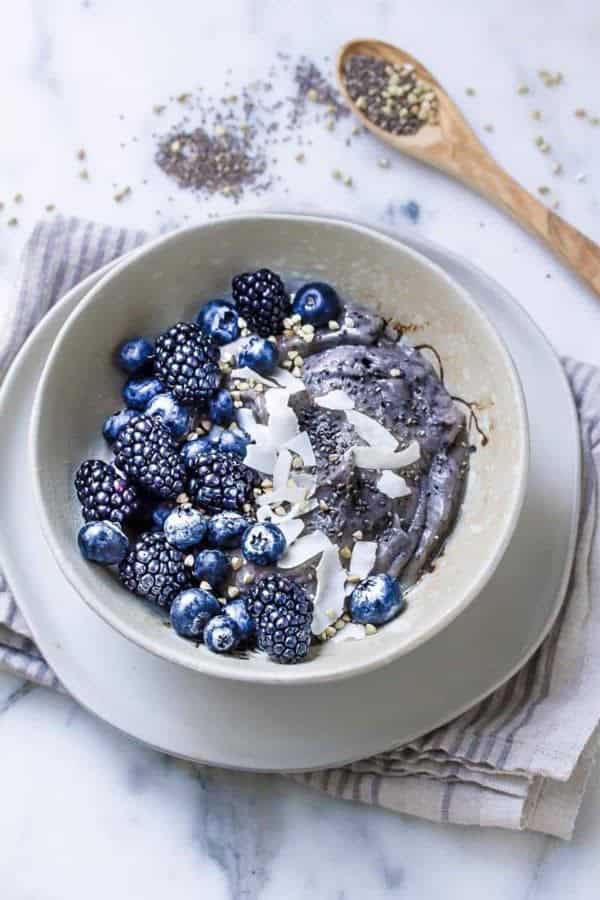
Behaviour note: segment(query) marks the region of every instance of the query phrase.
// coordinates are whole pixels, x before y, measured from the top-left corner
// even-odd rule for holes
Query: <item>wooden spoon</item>
[[[543,241],[600,296],[600,247],[548,208],[505,172],[494,160],[482,145],[453,102],[433,76],[420,62],[404,51],[387,43],[367,39],[350,41],[342,47],[337,59],[336,72],[340,87],[347,102],[364,126],[385,142],[396,149],[452,175],[512,215],[518,222]],[[436,91],[439,108],[439,125],[425,124],[415,135],[396,135],[386,131],[371,122],[357,106],[347,92],[344,75],[345,65],[349,58],[358,54],[378,57],[390,63],[411,64],[420,79]]]

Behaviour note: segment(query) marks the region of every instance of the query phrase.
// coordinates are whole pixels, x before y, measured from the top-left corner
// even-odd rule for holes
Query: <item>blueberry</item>
[[[216,299],[209,302],[201,308],[196,317],[196,321],[202,331],[216,343],[222,345],[236,340],[239,335],[238,314],[232,303],[220,299]]]
[[[349,611],[354,622],[365,624],[382,625],[394,618],[405,608],[406,603],[398,581],[386,574],[378,574],[369,577],[358,584],[349,596]]]
[[[246,456],[248,440],[243,433],[226,430],[221,435],[219,439],[218,446],[219,450],[226,452],[232,452],[238,454],[242,459]]]
[[[107,521],[89,522],[82,527],[78,534],[78,546],[84,559],[103,565],[112,565],[121,562],[127,554],[129,547],[129,540],[117,525]]]
[[[155,396],[164,392],[164,387],[161,381],[155,377],[138,377],[129,379],[125,384],[122,391],[122,395],[127,406],[139,411],[144,411],[150,402]]]
[[[138,412],[132,409],[125,408],[109,416],[106,420],[103,427],[103,435],[108,444],[112,444],[115,440],[121,430]]]
[[[239,546],[243,534],[248,525],[248,520],[238,513],[230,511],[224,511],[213,516],[209,519],[207,527],[207,539],[211,545],[215,547],[224,548]]]
[[[201,543],[206,530],[206,521],[204,517],[198,510],[177,508],[171,511],[164,521],[163,528],[166,539],[172,545],[181,550],[185,550]]]
[[[173,501],[167,501],[163,501],[154,506],[150,511],[150,516],[153,526],[159,530],[163,531],[164,524],[169,515],[173,512],[176,507]]]
[[[232,396],[228,390],[220,388],[209,401],[208,408],[208,416],[211,421],[220,426],[226,427],[233,421],[234,415],[234,409]]]
[[[192,416],[188,408],[179,403],[168,393],[160,393],[153,397],[150,401],[145,411],[146,415],[157,417],[161,422],[170,432],[175,439],[180,439],[191,429],[192,421]]]
[[[173,628],[181,637],[201,639],[205,627],[211,619],[221,613],[221,606],[213,594],[200,588],[187,588],[176,595],[172,603],[170,611],[170,620]]]
[[[256,630],[254,621],[248,612],[245,601],[240,597],[228,602],[224,608],[224,615],[228,616],[236,622],[239,627],[241,635],[241,643],[246,646],[254,644]]]
[[[314,282],[303,285],[296,293],[293,304],[293,312],[301,316],[303,322],[317,326],[326,326],[330,320],[336,320],[340,312],[340,302],[337,293],[333,287],[325,283]]]
[[[248,367],[265,376],[271,374],[278,365],[279,353],[277,348],[273,341],[256,336],[252,336],[240,351],[238,358],[239,367]]]
[[[197,439],[186,441],[181,448],[181,456],[186,467],[191,468],[197,457],[202,456],[208,452],[215,449],[215,445],[211,439],[207,437],[203,437]]]
[[[199,581],[206,581],[214,588],[218,588],[226,579],[230,571],[230,563],[227,555],[220,550],[214,549],[206,549],[199,552],[196,556],[194,561],[193,572],[194,577]]]
[[[260,566],[265,566],[275,563],[284,553],[287,545],[285,537],[281,529],[276,525],[269,523],[251,524],[243,533],[241,545],[242,553],[245,559]]]
[[[152,360],[154,349],[153,344],[149,341],[143,338],[133,338],[127,340],[121,344],[117,351],[117,363],[122,370],[129,374],[139,373],[143,371],[148,367]]]
[[[218,653],[226,653],[233,650],[239,645],[241,638],[241,633],[238,624],[231,617],[224,615],[217,615],[208,622],[204,629],[203,637],[207,648],[213,652]]]

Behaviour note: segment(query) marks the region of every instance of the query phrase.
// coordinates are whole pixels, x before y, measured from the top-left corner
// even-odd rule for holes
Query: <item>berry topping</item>
[[[135,377],[128,380],[123,387],[122,394],[124,400],[127,406],[138,411],[144,411],[150,402],[155,396],[164,392],[165,390],[163,383],[156,377]]]
[[[120,432],[114,444],[115,462],[119,469],[135,482],[150,492],[166,499],[175,499],[184,489],[185,468],[177,452],[177,445],[169,432],[157,419],[140,415],[131,420]]]
[[[308,654],[311,638],[310,628],[313,614],[313,603],[307,593],[293,581],[285,577],[273,574],[266,576],[250,588],[247,597],[247,607],[256,624],[258,647],[269,655],[276,662],[290,664],[298,663]]]
[[[246,647],[253,645],[256,638],[256,630],[254,621],[248,612],[245,601],[241,596],[228,602],[224,608],[224,614],[235,621],[239,627],[241,636],[241,644]]]
[[[286,540],[282,531],[277,525],[269,523],[257,524],[248,527],[243,534],[241,545],[242,553],[245,559],[260,566],[265,566],[273,564],[282,556],[286,549]]]
[[[196,317],[196,322],[203,332],[214,342],[220,345],[226,344],[236,340],[239,335],[238,314],[233,303],[218,299],[209,301],[206,305],[201,308]]]
[[[125,556],[129,548],[129,542],[126,536],[119,527],[111,522],[101,521],[103,522],[89,522],[80,529],[78,536],[78,546],[83,557],[88,561],[97,563],[101,565],[111,565],[119,563]]]
[[[197,324],[180,322],[165,332],[157,339],[155,351],[155,371],[175,398],[182,403],[199,404],[209,398],[218,387],[221,377],[219,365],[220,357],[218,346],[210,341]]]
[[[142,372],[149,367],[152,361],[154,350],[153,344],[149,341],[140,337],[127,340],[119,346],[117,353],[117,363],[122,370],[128,374],[134,374]]]
[[[145,412],[149,416],[156,417],[172,435],[176,439],[180,439],[189,432],[192,422],[192,417],[190,411],[184,406],[176,401],[167,393],[155,395],[148,405]]]
[[[224,548],[239,547],[243,535],[249,524],[247,519],[237,513],[229,511],[225,511],[214,516],[208,521],[207,528],[207,539],[210,544],[216,547]]]
[[[266,376],[272,373],[278,365],[279,353],[275,343],[264,338],[252,336],[248,340],[243,346],[238,355],[238,363],[240,367],[248,367],[261,374]]]
[[[78,469],[75,479],[75,486],[78,498],[82,506],[82,514],[85,521],[97,521],[106,520],[121,525],[137,512],[139,504],[136,490],[113,466],[99,460],[86,460]]]
[[[228,616],[224,615],[217,615],[209,621],[205,628],[203,633],[204,641],[208,649],[216,653],[226,653],[236,649],[240,642],[241,638],[240,628],[236,622]]]
[[[325,283],[317,282],[304,284],[296,293],[293,304],[293,312],[301,316],[303,323],[311,324],[318,327],[325,326],[331,321],[335,321],[339,315],[341,306],[337,293],[333,287]]]
[[[194,576],[199,582],[206,581],[214,588],[221,586],[228,576],[231,568],[229,560],[225,553],[220,550],[214,549],[202,550],[196,555],[192,571]]]
[[[156,532],[149,532],[142,535],[136,543],[129,551],[121,563],[119,569],[121,581],[128,590],[154,602],[160,607],[169,607],[175,596],[183,589],[190,585],[190,575],[184,564],[184,554],[169,544],[163,534]]]
[[[259,480],[258,473],[243,464],[235,453],[222,453],[214,451],[199,455],[190,463],[189,493],[197,505],[211,511],[229,510],[242,512],[247,505],[254,506],[254,490]]]
[[[234,277],[232,283],[232,292],[234,301],[239,313],[246,321],[249,327],[263,337],[280,334],[283,330],[283,320],[291,314],[291,302],[280,277],[268,269],[264,268],[252,273],[244,273]]]
[[[362,624],[382,625],[394,618],[405,609],[406,602],[398,581],[387,574],[379,574],[370,576],[358,584],[350,595],[348,602],[349,611],[353,621]]]
[[[163,528],[165,536],[169,543],[181,550],[185,550],[201,543],[206,530],[206,520],[200,512],[192,508],[188,509],[177,508],[170,512],[164,521]]]
[[[214,395],[210,400],[208,406],[208,415],[210,420],[218,426],[227,427],[233,421],[234,415],[234,409],[233,400],[231,394],[228,390],[221,388]]]
[[[170,620],[173,628],[181,637],[201,639],[205,627],[212,618],[221,613],[221,607],[213,594],[200,588],[187,588],[176,595],[170,609]]]
[[[103,435],[108,444],[112,444],[115,440],[121,430],[132,418],[138,414],[136,410],[125,408],[108,417],[105,422],[103,428]]]

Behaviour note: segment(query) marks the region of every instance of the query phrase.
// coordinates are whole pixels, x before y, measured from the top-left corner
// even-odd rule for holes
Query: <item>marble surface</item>
[[[408,4],[277,0],[204,2],[145,0],[28,0],[4,5],[0,73],[4,139],[0,147],[0,319],[7,312],[19,251],[31,226],[51,202],[62,212],[151,229],[235,210],[231,199],[200,200],[177,190],[153,164],[153,135],[181,113],[172,103],[158,123],[151,106],[201,85],[218,93],[229,65],[231,87],[264,75],[278,50],[321,59],[350,37],[372,35],[397,41],[423,60],[449,89],[496,158],[529,189],[551,186],[547,201],[594,239],[600,240],[600,129],[573,115],[579,106],[600,117],[597,92],[600,13],[589,0],[489,0],[484,4],[431,0],[426,9]],[[474,896],[484,890],[488,898],[596,898],[600,861],[600,773],[595,774],[571,845],[540,836],[436,826],[361,806],[330,801],[280,779],[209,770],[199,772],[138,745],[99,722],[67,699],[0,673],[0,896],[13,900],[117,897],[208,896],[212,898],[353,898]],[[466,255],[504,284],[534,316],[560,352],[599,362],[600,303],[572,275],[503,215],[441,175],[383,150],[367,135],[344,146],[352,125],[346,120],[332,134],[319,125],[309,126],[305,164],[294,163],[294,147],[281,148],[276,171],[283,177],[267,195],[245,197],[238,208],[304,209],[337,212],[420,233]],[[535,73],[540,67],[564,72],[564,84],[547,89]],[[354,177],[349,189],[330,177],[335,167]],[[419,205],[418,222],[411,222],[404,208],[411,200]],[[553,147],[543,155],[533,142],[541,134]],[[132,193],[119,205],[112,197],[127,184]],[[80,146],[87,150],[85,164],[75,158]],[[376,166],[382,156],[391,159],[388,170]],[[551,174],[555,161],[562,162],[563,175]],[[527,95],[516,94],[522,82],[531,88]],[[78,176],[83,166],[90,170],[88,182]],[[542,121],[531,119],[533,109],[541,110]],[[288,90],[282,78],[274,92]]]

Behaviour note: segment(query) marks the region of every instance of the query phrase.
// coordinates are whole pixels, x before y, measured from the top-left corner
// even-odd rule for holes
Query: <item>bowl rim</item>
[[[44,366],[36,392],[30,422],[28,448],[34,498],[40,515],[41,530],[64,576],[86,604],[121,635],[154,655],[201,674],[246,683],[273,685],[305,685],[353,677],[386,665],[399,657],[415,650],[452,622],[477,596],[496,570],[514,533],[523,504],[529,471],[529,423],[522,384],[515,364],[505,342],[474,298],[438,264],[384,229],[336,215],[280,211],[248,211],[189,226],[157,237],[112,263],[69,315],[57,335]],[[54,364],[60,355],[64,340],[74,323],[95,301],[97,295],[128,266],[153,253],[156,249],[177,241],[184,235],[205,232],[229,223],[282,220],[306,222],[343,228],[400,248],[420,265],[434,272],[460,296],[462,302],[485,328],[501,356],[510,375],[512,392],[516,405],[518,429],[521,438],[513,488],[513,504],[493,553],[465,592],[460,601],[420,633],[404,640],[401,647],[375,651],[366,659],[340,665],[338,660],[328,672],[316,670],[310,665],[259,667],[241,664],[240,660],[228,656],[199,654],[193,661],[178,652],[177,648],[162,647],[156,639],[123,622],[119,615],[108,609],[89,588],[77,569],[63,552],[44,501],[38,461],[42,452],[40,434],[45,388]]]

